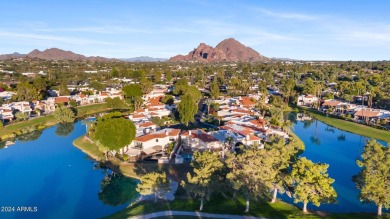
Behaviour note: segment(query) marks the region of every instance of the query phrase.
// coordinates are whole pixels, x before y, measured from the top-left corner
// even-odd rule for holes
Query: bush
[[[42,130],[46,128],[47,126],[43,124],[40,124],[36,125],[36,127],[37,130]]]

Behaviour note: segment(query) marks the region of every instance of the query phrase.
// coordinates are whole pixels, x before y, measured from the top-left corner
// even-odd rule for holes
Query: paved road
[[[203,217],[208,218],[215,218],[234,219],[266,219],[268,218],[263,218],[251,216],[230,215],[228,214],[217,214],[198,212],[178,211],[160,211],[162,212],[157,212],[144,215],[135,216],[133,217],[129,217],[129,219],[149,219],[157,217],[166,217],[174,215],[179,216],[193,216],[201,218]]]

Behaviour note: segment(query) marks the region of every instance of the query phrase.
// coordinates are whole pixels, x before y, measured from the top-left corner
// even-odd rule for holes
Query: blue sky
[[[111,0],[77,0],[55,1],[51,0],[33,1],[4,0],[0,2],[0,54],[17,52],[26,53],[36,48],[42,50],[55,47],[90,56],[95,55],[107,57],[123,58],[139,56],[147,56],[168,58],[177,54],[186,54],[201,42],[214,46],[224,39],[232,37],[268,57],[281,57],[310,60],[390,60],[390,2],[386,1],[340,0],[314,1],[268,1],[260,0],[256,1],[244,0],[231,1],[214,0],[210,1],[202,0],[137,0],[129,1]]]

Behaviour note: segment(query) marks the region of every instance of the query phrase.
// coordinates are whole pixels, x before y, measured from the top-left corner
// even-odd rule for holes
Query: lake
[[[338,204],[323,204],[319,208],[309,204],[308,208],[312,210],[322,210],[332,212],[371,212],[375,213],[377,209],[375,205],[371,204],[363,204],[359,201],[358,196],[359,190],[356,189],[355,185],[352,181],[352,176],[358,173],[360,170],[356,163],[356,159],[358,159],[362,153],[364,146],[369,139],[363,136],[340,130],[336,128],[327,125],[318,120],[306,121],[295,121],[292,119],[294,122],[293,131],[305,144],[305,151],[301,156],[306,157],[314,162],[320,162],[329,164],[328,172],[330,177],[336,180],[333,185],[338,194]],[[285,197],[283,199],[292,202],[292,200]],[[380,143],[387,145],[384,141]]]
[[[112,174],[112,172],[97,167],[95,162],[77,148],[72,145],[73,140],[85,133],[85,125],[78,121],[74,125],[52,127],[43,131],[40,137],[37,133],[26,136],[14,144],[0,150],[0,164],[1,168],[0,175],[1,182],[0,191],[0,206],[9,208],[1,208],[0,218],[98,218],[109,215],[122,209],[128,205],[131,196],[137,195],[135,190],[123,192],[120,187],[128,186],[130,188],[136,186],[136,181],[131,179]],[[23,208],[32,211],[38,210],[35,212],[19,212]],[[100,195],[102,181],[105,189]],[[116,194],[112,191],[118,191],[122,194]],[[12,212],[3,212],[8,210]]]
[[[13,212],[0,212],[0,218],[98,218],[109,215],[124,208],[139,195],[135,191],[137,180],[115,175],[111,171],[97,167],[96,162],[72,145],[73,140],[85,133],[85,125],[78,121],[74,126],[70,125],[55,126],[45,130],[41,133],[34,133],[24,136],[14,144],[0,150],[0,165],[2,169],[0,173],[1,184],[0,189],[0,206]],[[362,152],[367,138],[331,127],[319,121],[314,120],[310,121],[295,121],[293,131],[305,142],[306,150],[302,155],[316,162],[328,163],[330,165],[328,171],[330,176],[336,180],[334,186],[338,194],[338,204],[324,204],[319,207],[308,205],[309,210],[320,210],[332,212],[376,212],[376,207],[372,204],[361,204],[357,197],[358,191],[351,179],[353,175],[359,172],[359,168],[355,162]],[[30,210],[35,212],[18,212],[18,207]],[[283,194],[283,200],[293,203],[292,199]]]

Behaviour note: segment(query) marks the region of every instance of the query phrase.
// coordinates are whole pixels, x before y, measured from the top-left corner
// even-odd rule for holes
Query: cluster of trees
[[[128,78],[140,83],[143,93],[150,91],[153,83],[169,83],[178,78],[185,79],[193,85],[204,88],[210,75],[215,75],[210,85],[211,96],[214,98],[218,96],[218,85],[229,85],[231,95],[244,95],[249,92],[253,92],[248,88],[258,84],[258,91],[266,94],[266,86],[279,87],[286,102],[299,93],[309,93],[313,94],[324,89],[327,82],[337,82],[336,89],[339,93],[339,97],[351,101],[352,96],[366,93],[370,99],[367,104],[383,107],[389,107],[390,100],[386,95],[390,90],[390,62],[335,62],[319,63],[311,62],[284,63],[280,62],[258,63],[239,63],[235,66],[227,65],[223,63],[181,63],[181,70],[169,63],[135,63],[119,62],[81,61],[57,61],[31,60],[27,62],[21,62],[13,60],[2,61],[2,69],[17,72],[11,76],[12,81],[24,83],[13,87],[15,91],[20,90],[16,99],[23,100],[33,98],[38,99],[45,95],[38,91],[55,87],[66,93],[66,89],[60,89],[68,83],[77,84],[87,82],[98,91],[107,86],[122,86],[122,82],[115,80],[115,78]],[[38,76],[34,78],[27,78],[17,73],[26,71],[39,72],[44,66],[46,70],[47,76]],[[88,74],[83,71],[92,69],[97,70],[105,70],[94,74]],[[3,76],[3,81],[10,80]],[[23,95],[29,93],[33,95]]]
[[[173,94],[181,97],[181,101],[178,106],[178,110],[180,117],[180,121],[187,126],[190,122],[194,122],[194,115],[197,114],[198,110],[198,103],[202,96],[201,92],[199,90],[196,86],[193,86],[189,85],[186,79],[178,79],[174,85],[174,87]]]
[[[295,140],[292,140],[286,144],[283,139],[275,138],[272,142],[266,145],[265,149],[261,149],[257,146],[243,147],[237,152],[227,154],[226,159],[216,154],[209,151],[195,152],[191,165],[193,170],[187,174],[187,181],[182,181],[182,186],[195,198],[199,198],[200,202],[200,210],[203,210],[206,201],[210,199],[213,194],[220,192],[227,192],[235,199],[238,195],[247,199],[245,211],[249,211],[250,200],[266,201],[264,200],[275,202],[278,192],[283,192],[288,191],[293,193],[294,200],[297,202],[302,202],[304,206],[303,211],[307,211],[306,207],[309,202],[318,206],[322,203],[330,203],[335,202],[337,195],[332,186],[334,180],[328,176],[327,171],[328,165],[319,163],[315,163],[303,157],[298,158],[298,153],[301,149]],[[143,195],[165,191],[165,174],[160,174],[152,173],[145,178],[141,178],[141,184],[138,191],[143,191]],[[161,185],[158,185],[157,177],[160,177]],[[151,176],[153,176],[153,180],[150,180]]]

